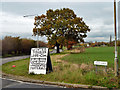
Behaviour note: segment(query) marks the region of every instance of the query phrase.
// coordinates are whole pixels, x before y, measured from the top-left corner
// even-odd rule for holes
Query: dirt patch
[[[70,68],[71,70],[75,69],[74,70],[81,68],[80,69],[88,71],[94,68],[95,67],[91,64],[87,65],[89,64],[82,63],[81,65],[79,64],[74,64],[76,63],[71,64],[71,63],[60,59],[63,57],[68,55],[70,54],[67,54],[63,55],[58,55],[52,56],[53,61],[54,59],[54,63],[56,63],[61,64],[53,67],[53,68],[55,71],[59,70],[61,66],[59,65],[63,65],[64,67],[68,65],[70,65],[69,69]]]
[[[82,63],[80,67],[82,69],[87,69],[89,67],[87,66],[89,65]]]
[[[70,51],[71,54],[74,53],[72,54],[76,53],[80,53],[85,52],[85,47],[79,47],[81,48],[76,48]]]
[[[68,62],[61,60],[62,57],[69,55],[70,54],[66,54],[62,55],[55,55],[51,56],[52,62],[57,65],[53,66],[53,70],[55,71],[59,71],[63,70],[63,66],[65,68],[67,65],[68,67]]]
[[[58,63],[65,63],[67,62],[60,59],[63,57],[68,55],[70,54],[67,54],[63,55],[56,55],[55,62]]]
[[[52,58],[53,62],[59,64],[57,66],[53,66],[53,68],[56,72],[58,69],[58,71],[63,69],[60,68],[64,67],[64,69],[69,68],[71,70],[75,69],[73,70],[75,70],[81,67],[80,66],[79,64],[72,64],[69,62],[68,62],[60,59],[63,57],[68,55],[70,54],[66,54],[64,55],[58,55],[52,56]]]
[[[56,63],[62,63],[62,61],[60,60],[56,60]]]
[[[80,67],[81,69],[86,70],[90,70],[94,68],[94,66],[93,65],[89,65],[84,63],[82,63]]]
[[[71,65],[71,69],[77,70],[76,69],[80,68],[80,65],[78,64],[73,64]]]

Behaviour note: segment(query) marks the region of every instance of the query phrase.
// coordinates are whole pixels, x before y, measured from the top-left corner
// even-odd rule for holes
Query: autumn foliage
[[[87,36],[87,32],[90,32],[90,29],[88,25],[87,26],[85,22],[84,22],[82,17],[78,17],[74,12],[72,9],[66,8],[61,8],[63,9],[58,9],[54,10],[50,9],[46,11],[46,15],[37,16],[35,17],[35,21],[34,23],[35,27],[33,29],[33,35],[46,36],[48,40],[48,44],[51,46],[56,44],[57,43],[61,46],[65,45],[70,49],[75,42],[79,43],[80,42],[84,42],[84,38],[88,37]]]
[[[36,46],[36,41],[30,39],[22,38],[22,39],[19,37],[15,37],[7,36],[2,40],[0,41],[2,44],[2,49],[0,48],[2,51],[2,56],[6,55],[7,54],[15,55],[30,54],[30,52],[31,48],[35,48]],[[39,46],[41,47],[45,47],[46,45],[47,44],[41,41],[39,41]]]
[[[67,44],[67,48],[68,50],[72,49],[72,46],[78,43],[73,40],[70,41],[69,40]]]

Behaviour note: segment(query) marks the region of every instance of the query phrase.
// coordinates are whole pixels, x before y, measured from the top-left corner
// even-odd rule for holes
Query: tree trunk
[[[57,45],[57,53],[61,53],[59,51],[59,45]]]
[[[59,50],[59,45],[56,40],[57,52],[55,53],[60,53]]]

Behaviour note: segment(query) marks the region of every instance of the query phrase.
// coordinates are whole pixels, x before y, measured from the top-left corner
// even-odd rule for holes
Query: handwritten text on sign
[[[94,65],[102,65],[107,66],[108,63],[104,61],[94,61]]]
[[[42,74],[46,74],[46,70],[47,66],[46,63],[47,65],[47,58],[48,52],[48,48],[32,48],[31,51],[30,63],[29,68],[29,73]]]

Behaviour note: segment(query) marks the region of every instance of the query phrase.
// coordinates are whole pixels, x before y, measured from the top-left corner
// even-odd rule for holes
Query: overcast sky
[[[113,2],[72,2],[74,1],[70,2],[55,2],[52,0],[53,2],[2,2],[0,3],[0,7],[2,7],[2,9],[0,9],[0,17],[2,17],[0,20],[0,25],[2,32],[0,35],[1,36],[3,37],[7,35],[8,36],[19,36],[22,38],[27,38],[36,39],[36,37],[34,36],[32,36],[32,30],[34,26],[34,16],[24,18],[23,16],[26,15],[30,15],[39,14],[37,15],[45,14],[46,12],[46,10],[52,9],[69,8],[73,10],[78,17],[83,17],[83,19],[88,26],[90,27],[91,31],[92,32],[87,33],[88,37],[84,40],[87,41],[109,41],[110,35],[112,35],[113,40],[114,38],[114,24],[113,11],[114,7],[113,6]],[[40,37],[39,39],[43,41],[47,41],[45,37]],[[6,0],[2,0],[4,1]]]

